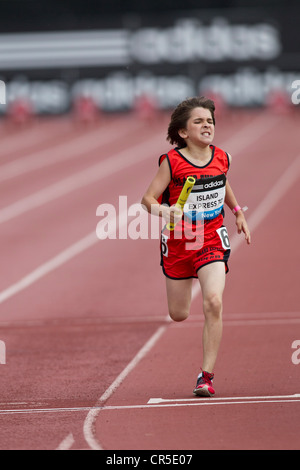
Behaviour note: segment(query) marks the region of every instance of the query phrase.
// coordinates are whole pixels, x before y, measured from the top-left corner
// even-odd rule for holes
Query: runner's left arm
[[[251,237],[247,222],[244,213],[242,209],[239,210],[235,212],[237,230],[239,234],[242,232],[245,234],[245,240],[247,241],[247,245],[251,243]],[[238,206],[238,203],[233,191],[227,179],[226,185],[226,189],[225,202],[231,211],[237,206]]]

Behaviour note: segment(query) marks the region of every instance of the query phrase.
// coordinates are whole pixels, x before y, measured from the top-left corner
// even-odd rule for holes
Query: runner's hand
[[[174,204],[174,205],[171,206],[167,208],[168,209],[164,211],[164,217],[167,223],[175,224],[176,225],[182,218],[183,213],[182,209]]]
[[[245,235],[245,239],[248,245],[249,244],[251,243],[251,239],[250,230],[249,230],[244,214],[240,210],[236,216],[236,222],[237,230],[239,234],[243,232]]]

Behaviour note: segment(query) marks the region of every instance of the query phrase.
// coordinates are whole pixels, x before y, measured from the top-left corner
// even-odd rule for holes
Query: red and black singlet
[[[216,230],[222,226],[223,222],[226,178],[229,167],[229,158],[227,153],[218,147],[211,145],[212,154],[209,162],[203,166],[198,166],[185,158],[178,148],[173,149],[166,154],[162,155],[159,160],[159,166],[167,158],[170,170],[171,180],[168,186],[160,198],[159,202],[170,206],[176,203],[185,182],[188,176],[193,176],[196,180],[194,187],[184,207],[184,224],[202,226],[207,234]],[[177,225],[174,230],[181,230]]]

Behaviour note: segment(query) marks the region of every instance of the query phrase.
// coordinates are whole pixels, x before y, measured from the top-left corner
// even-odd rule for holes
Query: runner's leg
[[[172,320],[179,322],[185,320],[188,316],[190,311],[190,307],[192,298],[192,287],[193,279],[171,279],[166,276],[166,284],[169,314]]]
[[[223,262],[214,262],[204,266],[198,270],[198,276],[200,283],[202,292],[203,304],[203,310],[205,318],[205,322],[203,332],[203,359],[202,370],[212,373],[214,368],[222,335],[222,298],[225,285],[225,266]]]

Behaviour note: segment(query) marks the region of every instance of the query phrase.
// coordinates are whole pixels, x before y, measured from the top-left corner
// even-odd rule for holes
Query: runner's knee
[[[222,299],[219,295],[215,293],[211,293],[204,298],[203,302],[204,314],[212,316],[217,319],[218,318],[219,318],[222,312]]]
[[[183,321],[187,319],[189,315],[189,311],[174,309],[176,308],[173,308],[169,309],[169,315],[173,321],[178,322],[179,322]]]

